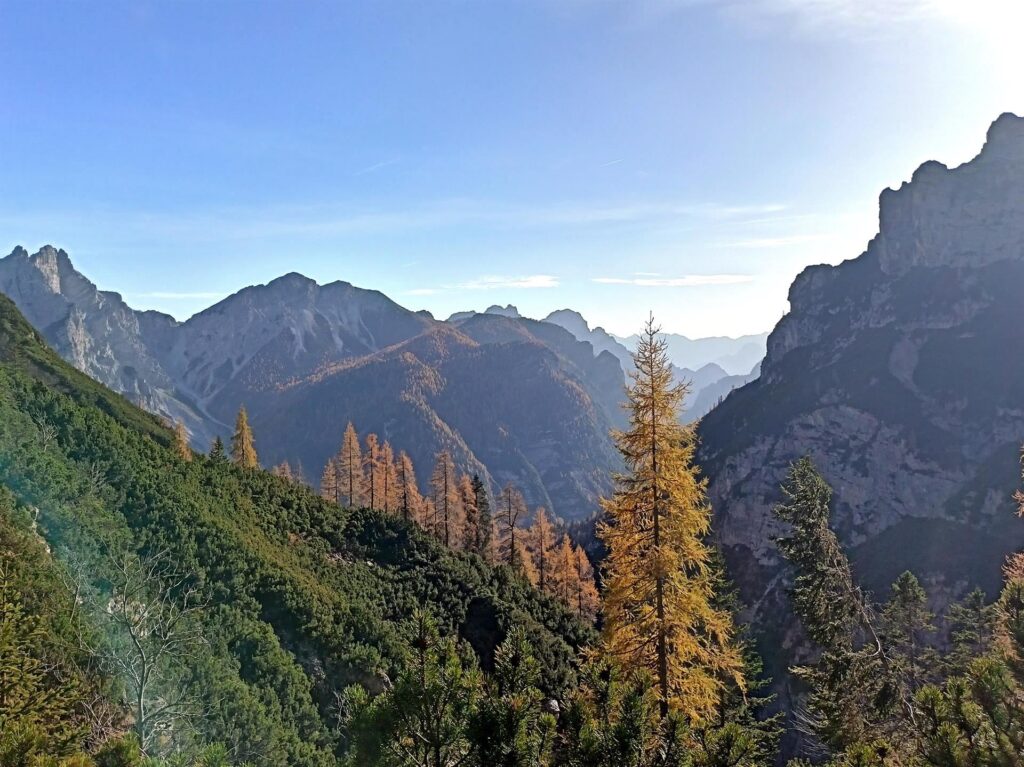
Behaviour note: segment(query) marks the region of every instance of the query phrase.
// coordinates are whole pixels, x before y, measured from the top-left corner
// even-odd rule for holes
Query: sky
[[[665,330],[695,337],[768,331],[787,308],[787,285],[808,264],[835,263],[857,256],[877,229],[877,194],[909,179],[917,165],[932,158],[954,166],[977,154],[989,124],[1005,110],[1024,114],[1024,3],[981,0],[462,0],[347,2],[97,2],[2,0],[0,4],[0,250],[56,244],[101,288],[120,292],[132,307],[159,309],[183,319],[237,290],[292,271],[380,290],[405,306],[445,317],[455,311],[512,303],[530,317],[568,306],[615,333],[630,334],[653,312]]]

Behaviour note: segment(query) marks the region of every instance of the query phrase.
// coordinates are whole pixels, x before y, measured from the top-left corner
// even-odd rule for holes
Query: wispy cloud
[[[625,285],[645,287],[691,287],[715,285],[726,285],[748,283],[754,280],[753,275],[735,274],[718,274],[716,275],[686,275],[678,277],[649,277],[635,276],[626,278],[620,277],[602,277],[592,278],[592,282],[600,284],[615,285]]]
[[[547,289],[560,287],[560,279],[552,275],[539,274],[520,276],[499,276],[489,275],[458,283],[448,284],[432,287],[423,287],[410,289],[404,292],[408,295],[421,296],[435,295],[447,292],[476,291],[482,291],[504,289]]]
[[[825,239],[824,235],[811,235],[794,235],[743,239],[718,243],[717,247],[730,248],[765,249],[787,247]]]
[[[227,294],[222,292],[174,292],[156,291],[154,292],[139,293],[129,294],[133,297],[173,300],[214,299],[222,298]]]
[[[400,159],[395,158],[381,161],[380,161],[355,171],[351,174],[354,176],[369,174],[398,163]]]

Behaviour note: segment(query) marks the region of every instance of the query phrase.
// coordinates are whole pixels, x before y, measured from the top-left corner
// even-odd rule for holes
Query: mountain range
[[[833,266],[810,266],[800,274],[789,291],[790,310],[771,333],[759,378],[733,392],[701,422],[699,461],[708,477],[718,539],[752,618],[776,629],[766,640],[780,676],[798,641],[787,619],[786,574],[774,542],[781,529],[770,511],[780,499],[779,487],[792,461],[809,454],[835,490],[834,522],[863,586],[879,595],[904,570],[913,570],[941,603],[978,584],[993,595],[1000,585],[1000,567],[1007,553],[1024,548],[1024,530],[1014,515],[1012,496],[1020,477],[1020,448],[1024,433],[1024,330],[1020,309],[1024,285],[1024,119],[1006,114],[991,126],[985,146],[974,160],[952,170],[934,161],[921,165],[908,183],[880,195],[880,230],[860,256]]]
[[[457,314],[442,323],[427,313],[409,311],[381,293],[338,282],[322,285],[295,273],[242,290],[183,322],[158,312],[133,310],[118,294],[101,290],[75,269],[66,252],[47,246],[32,254],[20,247],[0,261],[0,287],[61,355],[79,369],[153,413],[185,424],[194,446],[205,450],[216,436],[230,434],[236,412],[244,404],[256,431],[258,449],[266,465],[288,460],[315,482],[327,458],[337,450],[344,425],[350,420],[363,432],[374,432],[410,454],[422,475],[429,471],[436,453],[447,448],[464,470],[481,474],[495,489],[510,481],[522,486],[528,500],[568,519],[590,515],[619,465],[609,434],[621,421],[620,401],[631,354],[621,343],[572,311],[557,312],[543,321],[524,318],[513,305]],[[677,375],[693,382],[695,391],[733,380],[721,366],[711,361],[696,370],[680,368]],[[728,344],[717,344],[724,356],[743,354],[745,339],[730,353]]]

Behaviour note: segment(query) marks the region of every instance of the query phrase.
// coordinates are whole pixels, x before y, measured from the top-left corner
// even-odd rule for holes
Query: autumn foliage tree
[[[433,531],[436,537],[449,547],[456,547],[462,527],[462,513],[453,458],[448,451],[441,451],[437,456],[436,462],[431,478],[431,496],[434,514]]]
[[[553,574],[555,551],[555,543],[554,528],[546,511],[543,507],[539,507],[535,513],[534,522],[529,531],[529,545],[537,575],[537,587],[543,593],[549,593],[553,591]]]
[[[617,476],[614,495],[603,502],[606,517],[597,530],[609,553],[605,564],[604,645],[611,662],[626,672],[649,673],[655,681],[662,717],[673,710],[698,723],[711,717],[729,680],[742,686],[741,658],[732,641],[733,629],[730,614],[716,607],[710,550],[704,540],[710,529],[711,512],[694,459],[696,436],[693,426],[681,425],[679,418],[687,387],[674,384],[666,345],[652,319],[646,325],[634,356],[635,370],[627,387],[628,428],[615,436],[628,473]]]
[[[185,461],[192,461],[192,452],[189,443],[188,434],[184,423],[180,420],[175,422],[174,433],[174,440],[173,444],[174,450],[178,457]]]
[[[231,442],[231,458],[238,466],[249,469],[254,469],[258,467],[258,459],[254,444],[254,436],[248,421],[247,411],[243,405],[240,409],[236,418],[235,430]]]

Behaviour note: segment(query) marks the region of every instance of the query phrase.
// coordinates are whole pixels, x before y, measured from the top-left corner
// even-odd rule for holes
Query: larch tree
[[[345,506],[349,508],[356,508],[362,502],[362,491],[364,483],[363,474],[363,458],[358,435],[352,423],[348,422],[344,434],[338,462],[339,474],[339,491],[345,500]]]
[[[286,460],[272,467],[271,473],[276,476],[290,481],[294,481],[295,475],[289,462]]]
[[[462,540],[466,549],[475,553],[481,553],[481,532],[479,508],[477,504],[476,495],[472,480],[468,475],[462,474],[459,480],[458,487],[459,502],[462,509],[463,523]]]
[[[459,544],[458,535],[461,530],[461,509],[454,463],[450,453],[446,449],[437,454],[436,463],[431,478],[432,499],[436,518],[435,535],[448,547],[457,548]]]
[[[502,492],[499,506],[500,524],[499,547],[499,559],[516,573],[522,575],[531,583],[536,583],[537,573],[524,541],[525,532],[519,528],[519,524],[525,517],[527,513],[526,503],[520,491],[508,483]]]
[[[188,433],[183,422],[179,419],[175,424],[174,431],[174,441],[173,445],[175,453],[184,461],[192,461],[192,451],[189,445]]]
[[[341,504],[341,475],[338,456],[333,456],[326,462],[320,481],[320,495],[325,499],[339,505]]]
[[[236,418],[235,430],[231,442],[231,458],[238,466],[249,469],[254,469],[258,467],[258,459],[254,444],[254,437],[249,423],[246,409],[242,405]]]
[[[663,719],[672,710],[699,724],[714,715],[729,680],[742,686],[742,658],[733,641],[733,628],[730,613],[716,607],[710,549],[704,540],[710,530],[711,511],[694,460],[696,434],[693,426],[682,425],[679,418],[687,388],[674,384],[666,344],[652,318],[647,323],[633,357],[635,366],[627,390],[628,429],[614,435],[628,472],[615,477],[615,492],[602,502],[606,517],[597,530],[608,550],[604,598],[604,645],[610,661],[624,671],[650,673],[654,680]]]
[[[561,541],[553,556],[553,584],[554,593],[565,605],[571,605],[572,599],[575,592],[576,564],[574,550],[568,534],[563,534]]]
[[[487,561],[493,561],[493,520],[490,502],[486,486],[478,475],[474,475],[471,482],[474,498],[474,502],[478,515],[478,525],[479,537],[476,551]]]
[[[529,547],[537,574],[537,581],[538,589],[545,594],[552,591],[553,580],[552,575],[555,544],[554,528],[544,508],[539,506],[535,513],[534,522],[529,531]]]
[[[393,513],[397,511],[398,506],[396,502],[398,491],[396,476],[394,451],[389,442],[385,440],[380,448],[380,467],[382,498],[381,509],[386,513]]]
[[[364,480],[363,499],[369,509],[380,509],[382,502],[382,475],[380,461],[380,444],[376,434],[370,432],[365,439],[366,448],[363,457],[363,474]]]
[[[397,477],[398,491],[397,496],[398,510],[403,519],[407,521],[417,520],[422,503],[422,499],[419,490],[412,460],[403,449],[399,454],[397,464]]]
[[[579,618],[592,623],[596,618],[600,605],[600,600],[595,581],[593,568],[587,554],[581,546],[576,546],[572,553],[573,563],[573,581],[575,588],[574,600],[570,607],[576,610]]]

